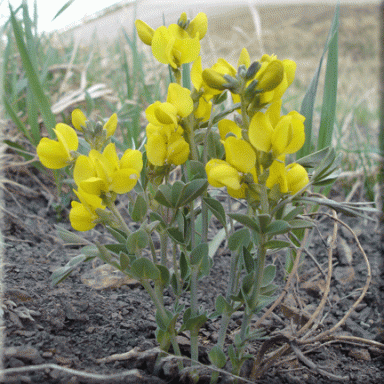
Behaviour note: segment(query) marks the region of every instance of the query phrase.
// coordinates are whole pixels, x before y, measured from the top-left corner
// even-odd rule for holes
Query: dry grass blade
[[[107,88],[106,84],[96,84],[85,90],[81,89],[76,91],[72,92],[68,95],[67,95],[57,102],[52,106],[52,111],[54,114],[58,114],[67,109],[68,107],[76,105],[86,100],[86,93],[92,98],[90,99],[95,99],[107,96],[113,94],[113,92],[111,89]]]

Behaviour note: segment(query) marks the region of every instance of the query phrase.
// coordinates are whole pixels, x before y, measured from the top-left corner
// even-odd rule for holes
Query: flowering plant
[[[271,261],[271,255],[282,250],[286,255],[285,271],[288,276],[297,264],[304,230],[313,226],[313,220],[304,215],[308,205],[324,204],[340,210],[342,206],[310,194],[311,187],[332,183],[336,179],[340,161],[333,149],[327,148],[293,161],[293,156],[305,143],[304,116],[295,110],[282,115],[282,96],[294,80],[296,65],[294,61],[264,54],[258,61],[252,61],[246,49],[242,49],[236,68],[222,58],[209,68],[203,69],[200,53],[200,41],[207,32],[207,16],[201,12],[190,22],[184,12],[177,23],[153,29],[141,20],[136,21],[137,34],[144,43],[151,46],[154,57],[161,63],[168,64],[175,81],[169,85],[166,100],[153,102],[146,110],[146,142],[142,150],[129,148],[119,155],[113,137],[118,123],[116,113],[104,124],[92,122],[77,108],[72,114],[72,126],[58,123],[55,129],[57,140],[43,138],[36,149],[42,165],[52,169],[70,167],[76,187],[74,192],[79,201],[73,201],[69,217],[72,227],[78,231],[87,231],[101,223],[116,240],[114,244],[97,244],[83,248],[80,256],[55,272],[52,278],[55,284],[65,279],[78,263],[98,257],[131,278],[137,279],[148,293],[156,307],[157,339],[162,350],[168,351],[171,345],[176,356],[181,354],[176,338],[180,332],[190,332],[192,363],[196,363],[199,355],[198,333],[208,319],[221,317],[221,325],[217,342],[208,354],[212,365],[220,369],[226,364],[225,340],[231,315],[242,311],[241,329],[227,349],[234,376],[239,374],[244,361],[255,358],[246,353],[248,343],[265,335],[261,329],[250,330],[251,319],[277,300],[276,267]],[[202,308],[198,302],[199,281],[208,275],[213,264],[212,239],[208,239],[208,226],[212,214],[218,221],[232,259],[226,295],[218,295],[213,311]],[[129,220],[124,219],[115,202],[121,193],[129,196]],[[234,199],[241,200],[246,207],[245,212],[232,212],[231,203]],[[192,90],[184,86],[183,75],[191,62],[189,74],[193,86]],[[171,290],[174,299],[173,306],[164,305],[164,290]],[[82,134],[87,145],[79,151],[78,133]],[[63,239],[73,239],[75,235],[60,229]],[[218,380],[218,370],[212,374],[212,383]],[[181,298],[189,297],[189,306],[183,304]],[[154,240],[155,236],[161,240],[157,249]],[[232,106],[225,102],[229,95],[232,99]]]

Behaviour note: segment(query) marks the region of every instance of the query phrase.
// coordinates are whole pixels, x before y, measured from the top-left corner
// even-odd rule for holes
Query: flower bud
[[[255,79],[256,80],[251,81],[251,82],[247,87],[244,94],[245,99],[251,101],[254,97],[256,93],[260,93],[260,90],[257,89],[259,81]]]
[[[242,78],[244,78],[247,72],[247,69],[245,65],[243,64],[239,66],[237,71],[237,75]]]
[[[152,28],[147,24],[141,20],[136,20],[135,23],[136,28],[140,39],[144,44],[152,46],[152,39],[155,32],[153,28]]]
[[[282,81],[284,77],[284,67],[281,61],[277,60],[273,60],[275,61],[270,62],[259,80],[258,88],[263,90],[264,92],[271,91],[277,87]]]
[[[249,67],[245,75],[245,80],[247,81],[252,79],[256,74],[261,67],[261,65],[258,61],[254,61]]]
[[[200,12],[192,19],[190,23],[187,24],[186,29],[187,33],[193,38],[197,35],[197,32],[199,35],[199,40],[201,40],[205,35],[207,31],[208,27],[208,22],[206,13]]]
[[[177,26],[178,24],[181,28],[186,29],[189,23],[188,21],[187,14],[184,12],[183,12],[177,22]]]
[[[215,89],[222,90],[226,89],[225,85],[228,83],[224,76],[218,72],[212,69],[205,69],[202,73],[203,80],[205,81],[208,86]]]

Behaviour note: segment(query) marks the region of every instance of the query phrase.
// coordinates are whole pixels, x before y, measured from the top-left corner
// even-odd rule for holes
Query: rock
[[[361,361],[370,361],[371,359],[371,357],[369,351],[365,349],[353,349],[349,351],[349,356]]]
[[[339,266],[341,267],[336,267],[333,274],[334,278],[343,285],[347,284],[353,280],[355,276],[355,272],[353,266],[343,267]]]
[[[11,347],[5,348],[3,353],[5,358],[10,358],[12,357],[23,361],[24,362],[31,362],[34,364],[41,364],[45,361],[44,360],[39,353],[38,350],[32,347],[28,346],[24,346],[20,347]]]

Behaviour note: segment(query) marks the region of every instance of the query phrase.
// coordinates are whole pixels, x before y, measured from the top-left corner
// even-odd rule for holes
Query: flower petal
[[[104,125],[103,128],[104,129],[107,131],[107,137],[108,137],[112,136],[115,132],[117,126],[118,118],[117,120],[117,115],[115,112]]]
[[[233,121],[228,119],[224,119],[219,121],[218,126],[219,131],[221,139],[221,140],[225,140],[227,135],[230,133],[234,134],[237,138],[241,138],[242,136],[242,131],[240,127]]]
[[[42,138],[38,145],[36,149],[40,161],[46,168],[53,169],[59,169],[64,167],[68,165],[68,153],[62,143],[57,141],[46,138]]]
[[[246,48],[243,48],[240,54],[237,65],[238,67],[244,64],[247,69],[249,67],[251,63],[250,56]]]
[[[251,171],[251,169],[255,167],[256,159],[256,154],[255,152],[249,143],[242,139],[240,139],[230,136],[224,141],[224,145],[226,156],[226,161],[232,166],[241,172],[246,173]]]
[[[176,165],[180,165],[186,162],[189,156],[189,144],[180,136],[175,134],[174,136],[179,136],[179,138],[175,140],[171,140],[173,141],[168,145],[167,150],[167,159],[169,163]]]
[[[76,184],[77,185],[79,186],[82,181],[88,179],[92,177],[96,177],[97,175],[93,165],[93,163],[90,158],[84,155],[80,155],[77,159],[75,165],[73,173],[73,177]]]
[[[206,13],[200,12],[192,20],[186,30],[187,32],[190,36],[192,38],[196,37],[197,33],[199,34],[199,39],[201,40],[205,35],[207,31],[208,27],[208,21]]]
[[[126,193],[132,190],[136,184],[139,177],[139,173],[135,169],[131,168],[124,168],[126,169],[121,169],[115,172],[112,176],[112,181],[110,185],[110,190],[116,192],[114,193],[122,194]]]
[[[157,134],[152,134],[147,140],[147,144],[145,145],[148,161],[152,164],[156,166],[164,166],[167,153],[167,148],[165,139],[163,135]]]
[[[76,151],[78,148],[78,138],[75,130],[67,124],[66,124],[61,123],[57,124],[54,130],[60,142],[61,140],[68,150],[69,151]]]
[[[288,189],[291,194],[295,194],[296,193],[306,186],[309,182],[308,174],[307,173],[306,169],[302,166],[296,163],[295,163],[288,165],[286,168],[286,175],[288,185]]]
[[[241,187],[240,182],[240,176],[237,170],[230,165],[226,162],[222,160],[216,159],[211,159],[206,165],[206,172],[208,177],[208,181],[211,186],[219,188],[225,186],[238,191]]]
[[[193,109],[193,101],[190,95],[190,90],[183,87],[176,83],[172,83],[169,85],[167,97],[167,102],[173,105],[176,108],[178,116],[185,117],[192,113]]]
[[[282,193],[287,193],[288,191],[288,186],[285,168],[284,157],[285,156],[281,156],[278,160],[273,161],[273,162],[269,169],[269,176],[266,182],[266,186],[271,189],[274,185],[279,184],[281,194]]]
[[[274,131],[270,121],[266,115],[262,112],[257,112],[253,117],[250,124],[248,133],[249,139],[252,145],[257,149],[265,152],[269,152],[271,148],[272,140],[272,135]]]
[[[138,173],[140,173],[143,167],[142,153],[139,150],[127,149],[124,153],[120,161],[120,168],[122,169],[127,168],[131,168],[135,169]]]
[[[151,45],[152,43],[153,36],[155,32],[156,31],[143,21],[141,20],[136,20],[135,23],[136,28],[139,37],[142,42],[147,45]]]
[[[82,204],[73,200],[71,204],[72,208],[69,214],[69,218],[72,226],[75,230],[80,231],[86,231],[94,228],[96,224],[94,222],[98,217],[96,214],[86,209],[83,204]]]
[[[87,118],[86,117],[83,112],[79,109],[74,109],[76,110],[73,110],[71,115],[72,119],[72,125],[79,131],[83,131],[83,129],[82,127],[86,125]]]

